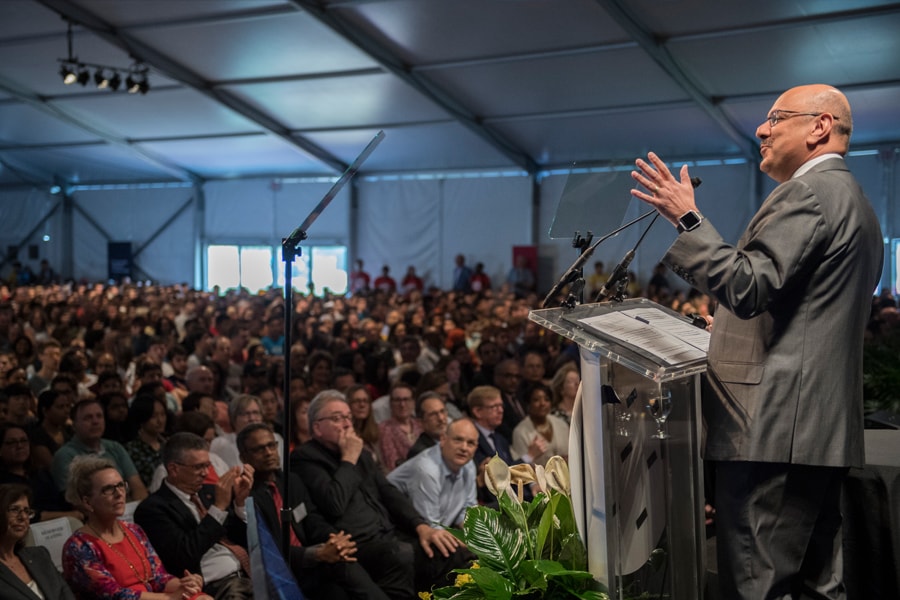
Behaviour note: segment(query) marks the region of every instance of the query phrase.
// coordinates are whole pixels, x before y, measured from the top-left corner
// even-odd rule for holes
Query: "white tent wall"
[[[29,266],[36,274],[41,259],[47,259],[53,268],[58,271],[63,256],[64,248],[61,223],[61,196],[51,194],[47,191],[31,188],[24,188],[0,192],[0,260],[4,265],[0,271],[0,275],[5,280],[13,260],[19,260],[23,266]],[[38,247],[38,258],[29,258],[28,248],[33,245]],[[7,249],[11,246],[18,246],[18,253],[14,258],[8,255]]]
[[[370,274],[379,274],[382,264],[389,264],[392,274],[399,282],[409,265],[414,266],[426,284],[447,288],[451,286],[455,256],[463,253],[470,268],[481,261],[495,286],[502,284],[510,267],[513,246],[532,244],[531,178],[520,176],[384,180],[363,182],[360,186],[359,197],[357,257],[363,259]]]
[[[150,279],[166,283],[193,282],[193,241],[193,188],[110,189],[77,191],[73,196],[73,233],[74,274],[76,278],[103,282],[108,276],[107,242],[131,242],[135,269],[134,276],[136,280]],[[103,232],[94,227],[94,222],[101,227]]]
[[[539,248],[539,287],[546,290],[576,258],[570,237],[551,240],[548,234],[567,176],[551,175],[540,179],[537,239],[532,238],[532,179],[526,175],[492,176],[473,174],[465,176],[370,178],[356,179],[358,210],[351,210],[351,188],[347,185],[309,229],[306,245],[348,245],[348,259],[363,258],[370,273],[377,274],[384,263],[389,265],[394,278],[401,279],[408,265],[414,265],[427,284],[450,287],[455,254],[462,253],[470,266],[482,261],[495,284],[502,284],[511,263],[511,247],[536,242]],[[147,246],[134,260],[142,271],[135,275],[169,283],[186,281],[202,286],[195,278],[195,235],[204,243],[280,244],[280,240],[302,222],[332,185],[331,181],[252,179],[208,182],[203,187],[205,201],[198,206],[195,188],[177,187],[79,190],[72,194],[72,258],[74,278],[101,282],[107,277],[107,237],[90,222],[95,222],[115,241],[131,241],[135,251]],[[46,257],[58,272],[69,258],[62,197],[37,189],[0,190],[0,250],[4,255],[8,245],[20,245],[18,259],[36,270],[40,259]],[[774,185],[753,163],[691,166],[691,174],[704,180],[696,195],[701,212],[714,223],[727,241],[734,243],[756,209],[757,198],[764,198]],[[892,207],[900,182],[896,150],[851,155],[847,161],[869,197],[888,240],[900,229],[900,213]],[[642,244],[631,266],[643,283],[676,235],[672,226],[658,221]],[[649,221],[645,221],[600,245],[585,269],[590,274],[594,260],[602,260],[609,271],[635,243]],[[624,220],[634,218],[646,209],[632,200]],[[38,259],[28,259],[27,246],[38,245]],[[590,218],[581,233],[601,227]],[[891,279],[890,262],[886,262],[884,283]],[[599,199],[596,214],[602,218],[604,198]],[[4,279],[10,270],[8,263],[0,272]]]

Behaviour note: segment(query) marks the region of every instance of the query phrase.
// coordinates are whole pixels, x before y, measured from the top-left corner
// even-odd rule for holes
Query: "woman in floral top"
[[[202,576],[187,573],[181,579],[168,574],[140,526],[118,520],[125,510],[127,485],[110,460],[93,456],[82,456],[73,460],[65,498],[80,508],[87,517],[85,524],[66,541],[63,551],[63,563],[64,577],[78,598],[95,600],[173,600],[181,598],[196,600],[212,600],[210,596],[202,594]]]

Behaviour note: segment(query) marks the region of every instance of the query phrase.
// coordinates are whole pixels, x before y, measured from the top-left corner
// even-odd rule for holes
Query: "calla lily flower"
[[[488,461],[485,467],[484,478],[485,476],[485,484],[492,493],[499,498],[501,494],[506,493],[515,498],[511,488],[511,479],[510,470],[508,466],[500,457],[496,455]]]
[[[517,499],[520,504],[524,499],[524,486],[529,483],[532,483],[537,481],[534,469],[530,464],[518,464],[509,467],[509,474],[512,481],[517,487]]]
[[[564,459],[559,456],[553,456],[547,462],[545,470],[546,481],[548,486],[569,497],[571,492],[570,475],[567,463]]]

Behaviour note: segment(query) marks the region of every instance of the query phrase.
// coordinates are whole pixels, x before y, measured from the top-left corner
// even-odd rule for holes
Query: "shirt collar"
[[[799,167],[792,176],[791,179],[798,177],[806,173],[815,166],[826,160],[833,158],[842,158],[840,154],[834,153],[827,153],[809,160]]]

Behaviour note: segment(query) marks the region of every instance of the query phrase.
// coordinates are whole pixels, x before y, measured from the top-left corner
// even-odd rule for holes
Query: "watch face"
[[[679,222],[681,226],[685,231],[689,231],[693,229],[699,225],[702,219],[698,213],[694,211],[689,211],[680,217]]]

